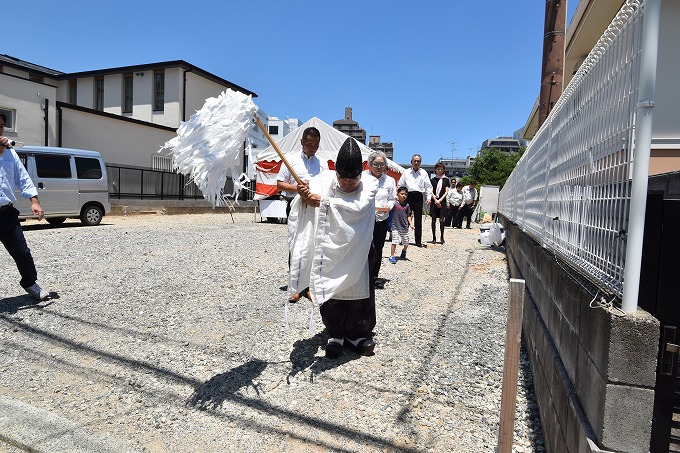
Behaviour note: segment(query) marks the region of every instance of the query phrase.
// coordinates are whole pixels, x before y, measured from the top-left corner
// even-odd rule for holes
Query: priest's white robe
[[[348,193],[341,191],[334,171],[326,170],[311,179],[309,183],[310,192],[321,196],[320,206],[316,208],[306,205],[298,195],[292,202],[288,223],[291,260],[288,290],[293,295],[309,287],[311,299],[320,305],[331,299],[352,300],[368,298],[370,291],[368,256],[370,250],[375,219],[375,198],[378,187],[378,180],[365,172],[361,172],[361,182],[355,191]]]

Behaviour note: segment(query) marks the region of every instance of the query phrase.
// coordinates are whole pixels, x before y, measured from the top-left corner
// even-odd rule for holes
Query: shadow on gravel
[[[330,359],[323,357],[316,356],[317,351],[327,343],[329,337],[325,329],[308,339],[297,340],[294,344],[290,356],[290,360],[292,367],[286,379],[287,383],[290,384],[290,379],[299,373],[303,372],[309,368],[310,374],[309,381],[313,382],[314,376],[330,369],[332,369],[359,358],[361,356],[345,350],[342,356],[337,359]]]
[[[252,387],[260,397],[260,389],[254,384],[254,380],[263,372],[268,363],[257,359],[253,359],[226,372],[215,375],[203,384],[198,385],[193,395],[189,398],[188,403],[201,409],[216,409],[220,407],[226,399],[233,399],[234,394],[240,389],[244,387]]]
[[[520,361],[521,373],[520,373],[521,385],[526,389],[526,398],[528,401],[528,406],[532,414],[531,415],[536,422],[529,425],[530,437],[538,441],[544,441],[542,428],[535,391],[533,376],[533,372],[525,342],[524,336],[521,338]]]
[[[348,453],[353,451],[322,442],[312,435],[308,436],[296,435],[287,430],[261,423],[236,414],[222,411],[219,407],[226,401],[236,404],[332,434],[334,438],[345,437],[362,443],[373,448],[404,452],[419,453],[427,449],[404,447],[376,434],[349,429],[340,421],[336,423],[324,421],[315,416],[308,416],[296,411],[273,405],[260,398],[260,389],[253,382],[256,377],[260,375],[269,363],[264,361],[253,359],[228,371],[219,374],[204,382],[200,382],[191,376],[141,360],[132,358],[113,352],[93,347],[52,332],[29,325],[18,319],[13,319],[0,312],[0,319],[8,325],[73,351],[83,353],[140,372],[146,372],[161,380],[190,386],[194,388],[194,393],[188,400],[177,400],[178,404],[194,404],[196,408],[215,417],[233,421],[260,433],[268,432],[280,436],[288,436],[315,447]],[[303,357],[311,349],[325,343],[326,331],[296,345],[290,359],[303,366],[307,363]],[[43,359],[68,366],[70,370],[90,376],[94,373],[103,375],[115,382],[120,377],[116,375],[108,375],[97,369],[68,361],[64,358],[57,358],[44,356]],[[360,357],[345,351],[341,359],[329,360],[322,357],[311,357],[310,367],[314,370],[323,371]],[[258,398],[243,396],[239,390],[251,386],[257,391]],[[158,397],[158,389],[146,389],[142,387],[136,387],[136,391],[145,393],[150,396]],[[18,297],[0,300],[5,308],[10,300],[10,307],[17,304],[11,300],[26,298]],[[177,396],[169,392],[163,397],[171,400]],[[23,346],[18,344],[13,347]]]
[[[88,228],[92,228],[79,222],[75,223],[64,223],[60,225],[53,225],[48,223],[30,224],[21,226],[24,231],[33,231],[55,229],[67,229]],[[101,223],[96,227],[103,227],[112,224]]]
[[[42,304],[35,301],[28,295],[23,295],[19,296],[1,299],[0,300],[0,314],[16,314],[19,310],[34,309],[42,309],[52,304],[52,301],[46,301],[46,303]]]
[[[444,331],[449,318],[454,311],[454,306],[467,278],[471,261],[473,254],[473,250],[468,250],[468,255],[460,275],[460,281],[452,293],[452,297],[445,312],[442,316],[436,330],[431,336],[433,339],[430,349],[426,354],[416,378],[412,383],[413,387],[411,394],[410,401],[404,405],[404,409],[400,413],[397,418],[401,422],[407,424],[411,420],[413,403],[417,396],[415,389],[424,384],[428,383],[428,377],[434,355],[438,349],[440,339],[444,337]],[[415,443],[420,443],[418,438]],[[425,450],[430,449],[427,445]]]

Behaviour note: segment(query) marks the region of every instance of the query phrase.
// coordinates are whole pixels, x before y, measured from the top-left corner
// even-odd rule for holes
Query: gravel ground
[[[0,268],[0,393],[72,420],[93,434],[123,439],[135,450],[152,452],[229,451],[354,451],[471,452],[494,451],[499,420],[508,284],[507,260],[503,251],[477,244],[478,230],[446,230],[447,242],[420,249],[410,246],[407,260],[391,265],[385,256],[381,274],[388,281],[384,290],[377,290],[378,323],[375,329],[376,354],[364,358],[345,350],[340,360],[325,359],[323,347],[327,338],[317,310],[313,311],[315,332],[310,332],[309,304],[291,305],[288,330],[283,319],[287,264],[286,225],[261,222],[251,214],[216,214],[197,215],[108,217],[100,227],[83,227],[74,219],[57,228],[30,220],[23,227],[38,267],[40,283],[52,292],[53,299],[35,306],[18,285],[18,272],[3,247]],[[515,427],[514,452],[544,451],[528,361],[522,353]]]

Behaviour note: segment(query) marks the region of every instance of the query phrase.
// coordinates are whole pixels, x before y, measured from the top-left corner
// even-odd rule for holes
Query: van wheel
[[[64,223],[66,219],[65,217],[52,217],[50,218],[46,218],[46,220],[49,224],[54,225],[60,225]]]
[[[102,220],[104,214],[102,209],[95,205],[89,205],[82,209],[80,219],[83,224],[89,226],[95,226],[100,224]]]

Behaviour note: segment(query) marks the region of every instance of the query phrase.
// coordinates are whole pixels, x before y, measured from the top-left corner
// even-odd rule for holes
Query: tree
[[[469,183],[472,179],[476,180],[479,185],[483,184],[499,186],[501,189],[526,149],[523,146],[519,151],[510,153],[497,150],[499,149],[492,148],[481,151],[472,163],[468,171],[468,175],[462,179],[464,183]]]

